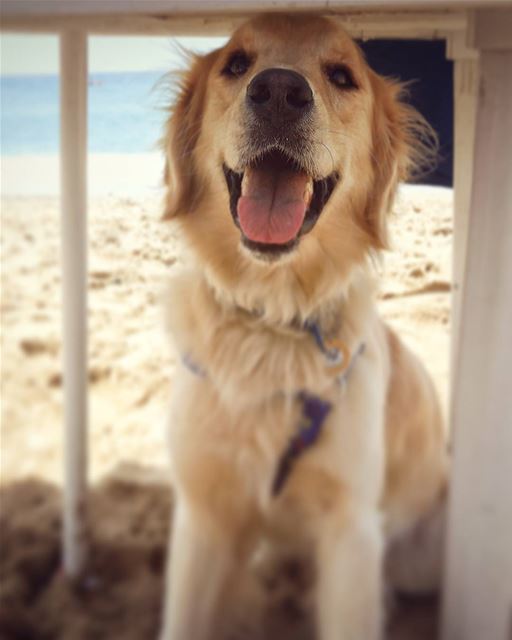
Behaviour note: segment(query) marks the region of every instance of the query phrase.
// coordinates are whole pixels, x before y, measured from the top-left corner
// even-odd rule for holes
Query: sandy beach
[[[160,222],[161,193],[159,187],[161,160],[158,156],[92,156],[90,160],[89,258],[89,348],[91,476],[94,480],[123,461],[136,461],[145,465],[165,465],[163,430],[167,392],[172,378],[174,356],[163,332],[161,294],[174,265],[185,259],[176,227]],[[57,191],[58,165],[53,157],[45,165],[43,157],[3,159],[4,181],[17,177],[3,193],[2,205],[2,464],[3,482],[32,473],[57,483],[61,480],[62,399],[61,336],[60,218]],[[451,190],[418,186],[403,187],[391,219],[393,248],[375,267],[381,278],[380,307],[385,317],[423,358],[434,377],[445,407],[447,398],[451,246]],[[122,182],[130,183],[129,195],[118,196]],[[37,196],[38,182],[46,181],[46,192]],[[21,182],[22,166],[26,182]],[[12,195],[16,187],[22,195]]]
[[[3,630],[26,624],[27,638],[84,639],[88,638],[150,638],[157,626],[165,541],[168,524],[169,496],[158,480],[165,475],[166,456],[164,430],[167,397],[172,380],[175,357],[162,330],[161,291],[174,266],[186,259],[176,227],[160,222],[160,157],[154,154],[125,156],[99,155],[90,158],[89,261],[89,289],[90,475],[96,486],[91,500],[94,506],[94,538],[98,549],[96,570],[103,568],[110,577],[103,589],[120,589],[118,581],[146,580],[144,628],[130,634],[139,607],[116,619],[115,608],[127,609],[127,601],[135,603],[137,590],[110,598],[113,610],[105,613],[90,592],[91,610],[111,621],[92,637],[89,617],[76,624],[79,605],[58,582],[59,487],[62,483],[62,406],[60,254],[57,157],[2,158],[2,425],[1,478],[3,487],[2,530],[10,551],[2,570],[8,578],[3,601],[13,604]],[[391,218],[393,248],[375,268],[381,276],[379,303],[382,313],[427,363],[446,409],[448,397],[452,215],[452,191],[438,188],[404,187]],[[32,555],[18,544],[22,532],[32,540]],[[55,614],[65,600],[71,623]],[[116,549],[112,567],[105,559],[105,546]],[[34,574],[40,571],[42,583],[34,592]],[[45,541],[36,554],[35,536]],[[399,629],[392,638],[421,637],[401,635]],[[5,630],[6,638],[22,638]]]

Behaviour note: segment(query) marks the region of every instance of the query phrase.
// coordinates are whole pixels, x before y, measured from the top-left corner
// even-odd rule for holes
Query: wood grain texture
[[[512,503],[510,499],[512,448],[512,403],[510,367],[512,348],[510,329],[512,325],[512,172],[510,158],[512,143],[512,52],[481,52],[481,74],[474,158],[474,178],[470,210],[467,254],[461,312],[462,320],[453,399],[454,454],[447,552],[443,634],[444,640],[508,640],[510,631],[510,610],[512,599]]]

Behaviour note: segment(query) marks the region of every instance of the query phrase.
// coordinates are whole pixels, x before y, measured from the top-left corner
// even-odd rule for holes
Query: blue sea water
[[[157,71],[101,73],[90,74],[88,92],[88,147],[90,152],[131,153],[142,153],[154,151],[161,133],[166,114],[164,108],[166,91],[160,81],[164,73]],[[59,76],[47,75],[2,76],[0,80],[1,100],[1,155],[36,154],[53,154],[59,151]]]

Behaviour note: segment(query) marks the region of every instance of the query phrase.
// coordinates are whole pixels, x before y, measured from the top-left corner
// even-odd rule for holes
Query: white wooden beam
[[[478,102],[472,191],[465,276],[461,309],[460,339],[453,398],[454,452],[447,545],[442,636],[444,640],[510,640],[512,632],[512,384],[512,161],[512,30],[509,30],[508,50],[493,51],[481,50],[481,76]],[[475,46],[492,46],[496,41],[489,32],[482,41],[475,39]],[[512,15],[511,11],[503,13],[500,20],[511,25]]]
[[[80,31],[66,31],[60,37],[61,127],[61,204],[62,238],[63,314],[65,454],[64,506],[63,519],[63,561],[66,574],[73,578],[78,577],[83,568],[86,557],[87,424],[88,420],[87,386],[87,217],[86,190],[87,126],[87,35]]]
[[[53,33],[68,29],[79,29],[87,32],[92,35],[129,35],[152,36],[222,36],[228,34],[243,20],[245,16],[236,14],[214,16],[160,15],[110,15],[92,13],[88,15],[54,15],[56,16],[22,14],[3,17],[1,27],[3,31],[34,33]]]
[[[237,13],[241,11],[256,11],[316,10],[321,11],[325,9],[364,11],[392,11],[398,9],[429,10],[433,7],[458,9],[482,6],[493,7],[507,6],[510,0],[279,0],[206,0],[101,0],[103,2],[87,0],[2,0],[2,13],[6,15],[12,14],[39,15],[74,15],[78,16],[92,13],[91,8],[94,4],[94,13],[126,15],[140,15],[144,13],[175,14],[179,13],[186,14],[196,13],[202,15],[209,13]]]
[[[213,13],[222,14],[248,12],[294,10],[342,10],[369,11],[405,9],[409,10],[456,9],[481,6],[492,7],[506,6],[511,0],[281,0],[277,2],[273,0],[137,0],[65,0],[2,0],[2,11],[4,15],[55,15],[75,16],[97,14],[138,15],[151,13],[164,15],[189,14],[204,15]]]
[[[80,28],[92,34],[109,35],[118,34],[176,36],[185,35],[220,36],[229,35],[243,20],[258,12],[253,9],[242,10],[245,5],[238,5],[238,11],[211,15],[155,14],[132,15],[96,14],[72,16],[60,15],[36,15],[15,14],[3,16],[2,29],[10,31],[41,32],[53,32],[71,28]],[[319,11],[324,15],[338,16],[351,36],[365,38],[381,37],[386,38],[443,38],[445,33],[464,32],[467,26],[467,19],[465,11],[423,11],[419,12],[395,11],[377,11],[366,13],[347,11],[340,12],[333,7],[325,8],[319,7]]]

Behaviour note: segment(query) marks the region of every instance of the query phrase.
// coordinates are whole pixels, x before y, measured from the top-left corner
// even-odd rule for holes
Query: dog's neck
[[[190,269],[177,274],[170,284],[167,311],[167,325],[174,338],[175,345],[185,364],[193,364],[187,368],[204,370],[208,378],[215,381],[223,402],[233,412],[244,412],[248,407],[264,403],[275,397],[276,391],[294,394],[301,388],[320,395],[336,381],[337,365],[342,362],[348,363],[372,334],[372,325],[377,321],[372,292],[367,277],[356,278],[345,295],[314,308],[314,315],[293,315],[289,318],[272,318],[266,310],[257,305],[247,306],[211,286],[205,277],[204,270]],[[306,326],[306,321],[312,321],[314,326]],[[177,300],[182,300],[183,304],[172,304]],[[338,354],[344,354],[340,361]]]
[[[365,315],[359,311],[374,305],[374,289],[373,280],[365,269],[356,269],[345,282],[340,282],[322,295],[318,292],[308,297],[290,287],[279,288],[281,281],[276,280],[276,292],[272,292],[272,282],[263,283],[260,290],[257,285],[247,288],[240,286],[228,289],[207,271],[205,275],[206,284],[212,295],[227,317],[244,316],[258,324],[273,329],[278,332],[303,331],[313,324],[319,327],[322,334],[328,338],[347,332],[354,336],[364,331],[359,319]]]
[[[275,320],[268,318],[264,308],[256,308],[248,309],[236,304],[232,309],[232,312],[254,320],[268,327],[273,328],[278,331],[303,331],[314,325],[320,327],[323,334],[330,336],[338,333],[342,324],[342,310],[345,302],[343,298],[339,298],[316,310],[305,319],[299,315],[295,316],[289,321],[285,321],[281,319]]]

